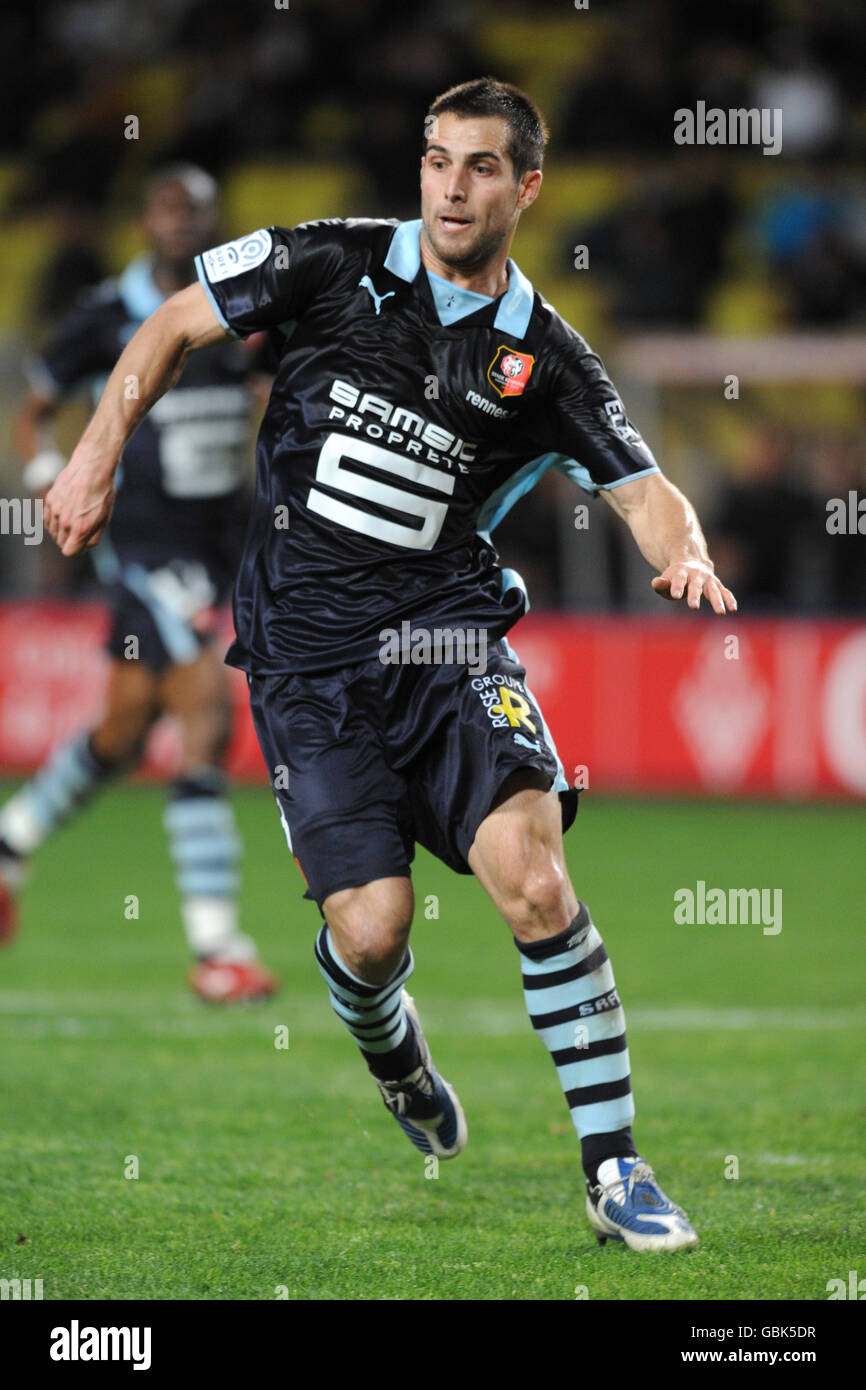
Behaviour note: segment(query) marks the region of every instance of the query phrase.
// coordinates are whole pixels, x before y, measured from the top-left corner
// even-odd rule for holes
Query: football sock
[[[420,1049],[401,998],[402,987],[412,973],[414,962],[410,949],[395,973],[383,984],[364,983],[350,972],[340,958],[328,928],[323,924],[315,943],[316,960],[327,985],[332,1007],[356,1041],[372,1074],[382,1081],[401,1081],[421,1064]]]
[[[586,1176],[594,1186],[599,1179],[599,1170],[605,1163],[618,1157],[635,1158],[637,1154],[630,1127],[626,1126],[621,1129],[610,1133],[584,1136],[581,1141],[582,1155],[582,1165]]]
[[[96,756],[90,746],[90,732],[77,736],[54,751],[31,779],[18,790],[0,810],[0,841],[8,854],[22,860],[31,855],[52,832],[64,824],[118,769]]]
[[[584,1172],[594,1183],[599,1163],[608,1156],[635,1154],[630,1128],[634,1114],[624,1016],[606,949],[584,903],[580,903],[577,916],[566,929],[553,937],[527,943],[515,942],[521,955],[524,996],[533,1028],[550,1052],[581,1144]]]
[[[225,793],[225,776],[219,768],[204,768],[175,780],[169,788],[169,803],[165,811],[164,822],[175,867],[183,922],[190,950],[200,959],[214,958],[237,962],[255,960],[257,952],[253,940],[239,931],[237,899],[241,847],[231,805]]]

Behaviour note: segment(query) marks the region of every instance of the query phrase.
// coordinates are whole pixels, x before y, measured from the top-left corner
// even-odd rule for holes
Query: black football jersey
[[[226,342],[191,356],[178,383],[155,404],[124,448],[114,509],[106,538],[119,559],[153,566],[176,558],[218,560],[224,552],[233,579],[248,519],[250,458],[254,401],[247,382],[254,362],[243,344]],[[150,274],[150,260],[147,256],[134,260],[121,275],[87,292],[54,334],[41,358],[32,364],[29,376],[34,389],[50,400],[84,392],[91,393],[95,403],[125,345],[143,321],[164,301]]]
[[[353,219],[313,221],[290,230],[273,225],[197,257],[198,275],[224,328],[240,337],[265,328],[278,348],[280,363],[258,440],[256,493],[235,596],[236,640],[227,660],[256,673],[328,669],[376,654],[384,628],[485,627],[490,641],[504,634],[524,609],[518,588],[503,593],[496,552],[477,526],[496,524],[485,504],[496,498],[496,518],[548,466],[574,460],[572,473],[591,490],[610,488],[657,469],[653,456],[630,422],[598,356],[537,292],[511,260],[507,292],[447,326],[441,322],[419,251],[420,222]]]

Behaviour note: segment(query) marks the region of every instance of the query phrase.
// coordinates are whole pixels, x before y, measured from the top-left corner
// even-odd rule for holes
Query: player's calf
[[[552,800],[526,788],[494,809],[479,829],[469,862],[512,928],[521,958],[524,996],[531,1023],[552,1057],[580,1143],[588,1190],[587,1213],[600,1240],[619,1239],[638,1250],[686,1248],[698,1239],[681,1211],[664,1196],[646,1165],[638,1159],[631,1131],[634,1113],[624,1015],[607,952],[585,904],[577,901],[565,869],[558,818],[552,814]],[[621,1165],[626,1165],[626,1179],[620,1182]]]
[[[607,952],[585,904],[581,903],[574,919],[564,931],[550,938],[516,943],[521,955],[524,995],[533,1027],[551,1054],[581,1144],[582,1162],[587,1181],[587,1215],[600,1241],[616,1239],[639,1251],[671,1251],[692,1247],[698,1239],[683,1212],[663,1194],[648,1166],[638,1157],[631,1130],[634,1113],[624,1015]]]
[[[385,880],[367,887],[377,891],[383,905],[390,903],[391,913],[375,932],[360,899],[347,897],[335,906],[336,893],[324,904],[335,929],[324,924],[316,941],[316,958],[327,985],[332,1007],[357,1043],[385,1104],[416,1149],[443,1158],[455,1157],[466,1143],[466,1121],[455,1091],[435,1070],[412,1000],[403,987],[413,968],[413,957],[406,943],[408,928],[399,903],[412,890],[407,880],[403,894],[393,881]],[[363,979],[350,968],[345,956],[365,974]],[[396,951],[401,953],[396,968],[392,968]]]
[[[258,962],[255,940],[240,930],[238,904],[240,843],[232,807],[226,794],[225,777],[220,769],[209,767],[176,779],[170,789],[170,799],[164,817],[174,864],[185,932],[195,961],[189,976],[193,991],[210,1003],[250,1002],[271,996],[278,987],[277,979]]]

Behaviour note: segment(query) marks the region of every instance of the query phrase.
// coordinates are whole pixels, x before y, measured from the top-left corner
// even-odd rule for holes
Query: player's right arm
[[[95,412],[70,459],[45,498],[44,523],[65,556],[72,556],[96,544],[109,521],[114,499],[114,476],[125,444],[149,409],[176,381],[190,352],[221,342],[229,332],[219,320],[201,284],[194,284],[172,296],[142,324],[124,349],[107,382]]]

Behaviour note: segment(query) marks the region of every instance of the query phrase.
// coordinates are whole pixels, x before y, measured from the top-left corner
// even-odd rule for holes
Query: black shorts
[[[105,586],[112,618],[105,648],[115,659],[139,661],[155,674],[160,674],[169,667],[191,663],[216,636],[218,623],[217,605],[224,600],[227,585],[223,574],[200,560],[174,560],[160,565],[146,566],[125,562],[117,578]]]
[[[334,892],[385,877],[408,876],[416,841],[458,872],[470,873],[466,857],[503,781],[518,769],[535,768],[560,792],[566,829],[577,810],[577,793],[569,787],[540,711],[525,683],[525,670],[504,640],[489,646],[485,675],[476,675],[465,664],[385,665],[377,657],[327,673],[249,677],[252,715],[288,842],[309,887],[309,894],[319,905]]]

